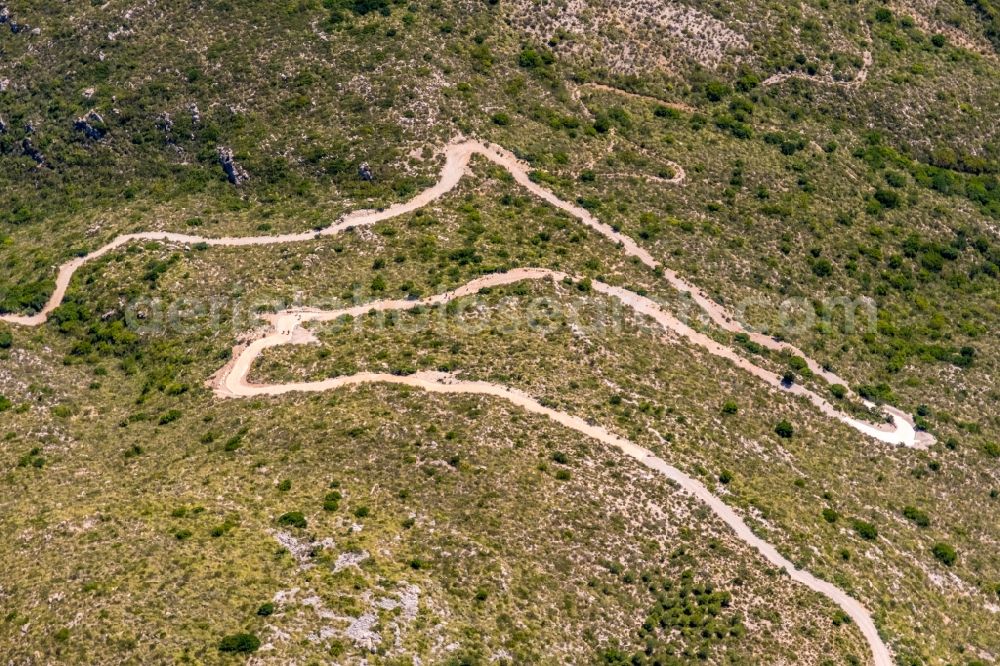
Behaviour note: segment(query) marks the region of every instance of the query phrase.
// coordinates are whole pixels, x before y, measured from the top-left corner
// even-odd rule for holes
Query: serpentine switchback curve
[[[789,352],[803,358],[811,372],[831,384],[850,385],[847,381],[827,370],[796,347],[765,335],[748,330],[703,291],[657,261],[633,239],[599,220],[586,209],[560,199],[556,194],[533,181],[528,166],[519,161],[510,151],[474,140],[455,140],[444,149],[445,163],[438,181],[408,201],[380,210],[360,210],[345,215],[333,224],[318,231],[268,236],[227,237],[211,238],[171,232],[145,232],[123,235],[94,251],[65,263],[59,268],[55,289],[43,308],[34,315],[0,315],[0,321],[26,326],[42,325],[63,299],[73,274],[83,265],[133,241],[154,240],[190,244],[203,243],[209,246],[242,246],[279,244],[309,241],[320,237],[338,234],[353,227],[370,225],[418,210],[455,188],[463,176],[473,155],[477,154],[506,169],[518,184],[554,207],[570,214],[598,233],[617,244],[625,253],[651,268],[660,270],[670,286],[682,293],[688,294],[716,325],[728,332],[747,334],[755,343],[772,350]],[[885,443],[912,446],[925,446],[935,440],[927,433],[917,433],[909,416],[899,410],[884,407],[894,425],[889,430],[868,424],[858,428],[859,421],[853,420],[848,424]],[[736,353],[729,349],[726,358],[736,357]]]
[[[852,618],[869,644],[876,666],[891,666],[893,660],[866,608],[839,588],[795,567],[770,544],[755,535],[734,510],[698,482],[643,448],[581,418],[551,409],[521,391],[485,382],[463,381],[438,373],[419,373],[407,376],[367,373],[333,378],[318,382],[253,387],[246,378],[254,360],[266,347],[310,342],[316,339],[299,324],[380,309],[407,309],[416,305],[441,303],[476,292],[486,286],[504,284],[526,279],[563,278],[565,274],[544,269],[518,269],[479,278],[455,290],[418,301],[384,301],[336,311],[295,310],[269,315],[273,330],[244,346],[235,347],[232,360],[211,379],[216,395],[231,398],[258,395],[278,395],[294,391],[322,391],[343,386],[375,382],[402,384],[431,392],[493,395],[617,448],[673,481],[702,501],[744,541],[758,550],[769,562],[786,570],[793,579],[830,598]],[[438,182],[409,201],[377,211],[357,211],[343,216],[339,221],[319,231],[270,236],[209,238],[169,232],[146,232],[123,235],[87,255],[74,259],[59,267],[55,290],[44,307],[35,315],[0,315],[0,321],[26,326],[40,326],[61,302],[74,273],[81,265],[136,240],[158,240],[185,244],[204,243],[210,246],[248,246],[300,242],[336,234],[352,227],[369,225],[420,209],[453,189],[461,179],[472,156],[477,154],[507,169],[517,183],[556,208],[569,213],[650,268],[659,269],[671,287],[688,294],[722,330],[745,333],[758,344],[773,350],[785,350],[803,357],[814,373],[830,383],[848,384],[791,345],[745,329],[705,293],[665,267],[628,236],[599,221],[589,211],[565,201],[530,179],[529,169],[510,152],[498,147],[471,140],[451,142],[445,149],[445,163]],[[686,325],[652,301],[629,290],[593,282],[594,290],[613,297],[713,354],[726,358],[770,384],[781,383],[777,376],[757,366],[734,351]],[[794,385],[788,390],[803,396],[826,413],[883,442],[913,446],[921,443],[907,417],[897,410],[889,410],[895,426],[876,426],[841,415],[825,400],[801,386]]]
[[[369,383],[389,383],[418,388],[431,393],[484,395],[503,399],[529,412],[545,416],[559,424],[618,449],[654,471],[677,483],[682,489],[702,502],[733,530],[738,538],[758,551],[771,564],[786,571],[792,579],[827,597],[841,608],[858,627],[870,647],[875,666],[892,666],[891,654],[879,634],[870,614],[862,604],[831,583],[796,567],[771,544],[755,534],[736,512],[701,483],[640,446],[582,418],[547,407],[522,391],[489,382],[460,380],[449,374],[436,372],[420,372],[406,376],[366,372],[311,382],[259,385],[249,383],[247,378],[254,362],[265,349],[286,344],[305,344],[319,342],[302,324],[311,321],[331,321],[346,315],[359,316],[373,310],[404,310],[419,306],[440,305],[461,297],[475,294],[482,288],[509,284],[523,280],[564,279],[566,274],[545,269],[524,268],[478,278],[454,290],[415,301],[407,300],[382,301],[336,310],[293,309],[265,316],[272,328],[247,344],[235,346],[231,360],[207,382],[219,398],[237,398],[281,395],[293,392],[316,392]],[[672,330],[745,368],[776,386],[781,378],[751,364],[731,350],[692,330],[650,300],[627,290],[593,281],[593,290],[618,298],[638,312],[653,318],[666,329]],[[804,395],[815,403],[825,400],[803,389]],[[827,403],[831,413],[837,413]]]

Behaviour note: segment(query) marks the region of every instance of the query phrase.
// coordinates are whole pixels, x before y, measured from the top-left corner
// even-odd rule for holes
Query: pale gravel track
[[[434,372],[421,372],[406,376],[365,372],[318,381],[263,385],[249,383],[247,378],[254,362],[265,349],[286,344],[306,344],[318,341],[302,324],[311,321],[332,321],[344,316],[360,316],[369,311],[404,310],[419,306],[440,305],[457,298],[477,293],[480,289],[533,279],[563,280],[566,274],[545,269],[519,269],[506,273],[495,274],[474,280],[455,290],[416,301],[399,300],[383,301],[331,311],[296,309],[265,316],[271,323],[271,331],[246,345],[234,348],[232,360],[208,381],[219,398],[239,398],[283,395],[295,392],[321,392],[354,385],[381,383],[402,385],[440,394],[484,395],[502,399],[529,412],[542,415],[565,427],[614,447],[672,481],[704,504],[734,531],[737,537],[758,551],[770,563],[786,572],[795,581],[830,599],[853,620],[869,645],[875,666],[892,666],[891,652],[881,638],[869,612],[861,603],[832,584],[796,567],[771,544],[756,535],[737,513],[699,481],[670,465],[650,451],[582,418],[544,406],[534,398],[519,390],[487,382],[460,380],[449,374]],[[623,289],[595,282],[591,286],[596,291],[617,297],[641,313],[653,317],[658,323],[717,353],[711,346],[727,349],[688,328],[688,334],[682,333],[684,325],[652,301]],[[776,386],[780,378],[752,365],[753,374],[768,376]],[[749,363],[741,357],[730,359],[744,367]]]
[[[838,588],[796,567],[767,542],[755,535],[736,512],[700,483],[639,446],[581,418],[546,407],[518,390],[485,382],[461,381],[439,373],[420,373],[408,376],[366,373],[314,382],[253,387],[245,381],[255,358],[267,347],[313,341],[312,335],[299,325],[303,322],[351,313],[355,308],[334,313],[304,310],[272,315],[273,332],[234,350],[234,357],[213,379],[216,394],[221,397],[279,395],[296,391],[323,391],[350,385],[375,382],[401,384],[432,392],[492,395],[615,447],[671,480],[702,501],[744,541],[759,551],[769,562],[787,571],[792,578],[832,600],[852,618],[869,644],[876,666],[891,666],[892,658],[865,607]],[[146,232],[120,236],[101,248],[60,266],[55,290],[41,312],[31,316],[1,315],[0,320],[23,326],[39,326],[62,301],[72,276],[80,266],[132,241],[145,240],[216,246],[249,246],[300,242],[339,233],[351,227],[374,224],[421,208],[452,190],[463,176],[473,154],[478,154],[508,170],[517,183],[548,203],[572,215],[651,268],[659,268],[669,284],[680,291],[689,293],[715,324],[730,332],[746,332],[758,343],[771,349],[786,350],[804,357],[812,371],[832,383],[847,383],[792,346],[746,330],[720,306],[669,268],[665,268],[631,238],[604,224],[583,208],[567,202],[530,180],[528,167],[504,149],[472,140],[450,143],[445,150],[445,164],[438,182],[412,199],[379,211],[356,211],[321,231],[271,236],[210,238],[169,232]],[[595,290],[612,296],[692,342],[772,383],[778,377],[756,366],[727,347],[688,327],[650,300],[622,288],[596,283]],[[826,401],[800,386],[791,387],[822,410],[875,438],[890,443],[916,444],[911,425],[898,413],[894,414],[895,428],[890,431],[840,415]],[[539,269],[524,269],[486,277],[453,291],[424,300],[428,303],[444,302],[463,295],[474,293],[485,286],[524,279],[561,278],[561,273]],[[392,301],[363,305],[364,310],[412,308],[417,301]]]
[[[675,289],[690,296],[715,324],[726,331],[747,333],[753,341],[769,349],[788,352],[802,357],[811,371],[831,384],[850,385],[847,381],[827,370],[795,346],[746,329],[703,291],[657,261],[633,239],[599,220],[586,209],[561,199],[554,193],[531,180],[529,167],[521,162],[510,152],[500,147],[473,140],[455,140],[444,149],[445,163],[437,182],[408,201],[380,210],[362,210],[349,213],[333,224],[321,230],[281,235],[211,238],[171,232],[144,232],[119,236],[106,245],[84,256],[71,260],[59,268],[55,290],[44,307],[35,315],[0,315],[0,321],[27,326],[38,326],[46,321],[49,313],[61,303],[73,275],[83,264],[133,241],[164,241],[188,244],[204,243],[209,246],[247,246],[280,244],[307,241],[340,233],[352,227],[372,225],[419,209],[438,199],[456,187],[465,173],[472,156],[477,154],[506,169],[518,184],[556,208],[570,214],[601,235],[616,243],[629,256],[634,257],[648,267],[661,270],[664,278]],[[928,433],[916,433],[909,416],[898,410],[885,407],[893,422],[893,426],[864,424],[862,431],[886,443],[914,446],[925,446],[934,440]]]

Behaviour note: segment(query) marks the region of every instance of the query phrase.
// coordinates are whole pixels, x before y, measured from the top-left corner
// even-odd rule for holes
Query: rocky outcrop
[[[6,123],[2,117],[0,117],[0,134],[4,134],[8,131],[8,127]]]
[[[189,111],[191,115],[192,124],[197,125],[201,123],[201,117],[199,109],[196,103],[192,103],[189,107]]]
[[[230,183],[239,186],[249,179],[248,173],[235,161],[232,149],[220,145],[217,149],[218,159]]]
[[[171,116],[168,112],[164,112],[157,120],[157,124],[163,132],[168,133],[173,130],[173,121]]]
[[[84,133],[87,138],[94,140],[101,140],[107,133],[107,127],[102,116],[93,109],[86,114],[75,121],[74,126],[75,129]]]
[[[362,163],[359,169],[359,178],[363,181],[369,182],[373,180],[374,178],[372,170],[368,163]]]

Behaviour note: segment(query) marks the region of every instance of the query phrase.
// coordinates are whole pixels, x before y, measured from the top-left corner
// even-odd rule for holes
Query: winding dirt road
[[[261,316],[270,323],[270,330],[247,346],[234,348],[233,361],[217,374],[211,385],[220,396],[244,396],[246,391],[257,391],[261,388],[247,383],[246,378],[255,359],[266,348],[287,344],[311,343],[318,341],[302,324],[309,322],[333,321],[345,316],[359,317],[371,311],[409,310],[415,307],[442,305],[459,298],[475,294],[485,288],[507,285],[528,280],[551,280],[557,283],[565,279],[580,280],[577,276],[542,268],[517,268],[504,273],[495,273],[475,279],[457,289],[417,300],[386,300],[367,303],[341,309],[325,311],[306,308],[299,308]],[[851,417],[835,408],[829,401],[807,388],[798,384],[784,385],[780,376],[757,365],[731,348],[690,327],[653,300],[621,287],[612,286],[599,281],[591,281],[593,291],[613,297],[637,313],[651,318],[665,331],[674,333],[714,355],[727,360],[776,389],[805,398],[824,414],[884,443],[914,447],[919,446],[912,426],[901,418],[894,428],[886,424],[874,425]],[[310,389],[296,389],[294,384],[264,387],[268,392],[283,393],[289,390],[318,390],[320,384],[309,384]]]
[[[444,151],[445,163],[438,181],[408,201],[380,210],[361,210],[350,213],[322,230],[283,235],[211,238],[170,232],[145,232],[119,236],[106,245],[84,256],[71,260],[59,268],[55,290],[44,307],[35,315],[0,315],[0,321],[27,326],[38,326],[46,321],[49,313],[61,303],[73,275],[81,266],[133,241],[165,241],[186,244],[204,243],[209,246],[243,246],[280,244],[306,241],[325,236],[336,235],[352,227],[372,225],[420,209],[454,189],[465,173],[472,156],[477,154],[507,170],[518,184],[554,207],[575,217],[585,225],[618,245],[623,252],[651,268],[661,270],[666,281],[676,290],[689,295],[714,324],[727,331],[745,333],[755,342],[768,349],[786,351],[803,358],[812,372],[831,384],[850,385],[847,381],[827,370],[795,346],[747,329],[704,292],[659,262],[633,239],[599,220],[586,209],[563,200],[554,193],[531,180],[529,167],[504,148],[472,140],[449,143]],[[910,416],[892,408],[884,408],[894,423],[888,431],[885,425],[874,425],[852,420],[852,426],[886,443],[913,446],[930,444],[934,440],[928,433],[916,433]],[[711,341],[721,356],[739,358],[734,351]],[[812,400],[825,413],[839,414],[825,401],[815,396],[822,403]],[[686,332],[699,335],[675,319],[680,328],[673,329],[695,342]],[[638,296],[630,292],[620,295],[623,301]],[[794,392],[806,391],[803,387],[793,386]],[[769,377],[754,372],[768,381]]]
[[[372,309],[407,309],[419,304],[433,305],[478,292],[483,287],[531,279],[563,279],[565,274],[544,269],[526,268],[479,278],[455,290],[418,301],[383,301],[336,311],[292,310],[269,316],[272,329],[244,347],[235,348],[232,360],[211,379],[216,396],[234,398],[262,395],[279,395],[295,391],[323,391],[349,385],[377,382],[401,384],[437,393],[481,394],[497,397],[617,448],[676,483],[709,506],[744,541],[758,550],[769,562],[786,570],[795,580],[830,598],[854,620],[870,646],[876,666],[891,666],[892,659],[866,608],[840,589],[797,568],[768,543],[756,536],[735,512],[700,483],[643,448],[581,418],[548,408],[521,391],[489,383],[459,380],[439,373],[420,373],[408,376],[363,373],[316,382],[255,386],[246,381],[254,360],[268,347],[314,342],[316,337],[300,325],[304,322],[330,320],[346,314],[362,314]],[[598,220],[589,211],[566,201],[529,179],[529,169],[505,149],[473,141],[451,142],[445,150],[445,164],[438,182],[409,201],[378,211],[356,211],[321,231],[273,236],[209,238],[169,232],[146,232],[121,236],[104,246],[59,268],[55,290],[43,309],[35,315],[1,315],[0,320],[23,326],[40,326],[62,300],[73,274],[80,266],[133,241],[157,240],[187,244],[204,243],[210,246],[269,245],[296,242],[337,234],[351,227],[374,224],[419,209],[452,190],[462,178],[472,156],[477,154],[507,169],[517,183],[556,208],[565,211],[649,267],[661,269],[666,281],[678,291],[689,293],[711,321],[728,332],[745,332],[755,341],[768,349],[789,351],[805,358],[811,370],[831,383],[848,384],[790,345],[745,329],[706,294],[658,262],[632,239]],[[594,290],[620,299],[623,303],[711,353],[727,359],[771,385],[780,387],[780,378],[678,320],[653,301],[628,290],[596,282]],[[882,442],[912,446],[920,443],[911,424],[902,413],[890,410],[895,425],[872,425],[851,418],[837,411],[829,402],[802,386],[785,389],[804,397],[825,413]]]
[[[734,531],[737,537],[761,553],[767,561],[786,572],[794,580],[827,597],[840,607],[855,623],[868,643],[876,666],[892,666],[891,652],[880,637],[870,614],[862,604],[832,584],[796,567],[771,544],[756,535],[735,511],[712,493],[704,484],[665,462],[650,451],[582,418],[546,407],[530,396],[519,390],[483,381],[462,381],[446,373],[422,372],[406,376],[365,372],[318,381],[256,386],[248,382],[247,377],[256,358],[267,348],[287,344],[307,344],[318,340],[300,324],[309,321],[330,321],[345,315],[357,316],[372,310],[408,309],[418,305],[434,305],[475,293],[484,287],[501,285],[528,279],[564,279],[564,274],[544,269],[519,269],[509,273],[492,275],[470,282],[456,290],[417,301],[384,301],[332,311],[291,310],[268,316],[272,326],[271,332],[246,346],[234,348],[233,359],[209,381],[219,398],[238,398],[281,395],[293,392],[316,392],[369,383],[387,383],[409,386],[433,393],[484,395],[502,399],[529,412],[545,416],[559,424],[618,449],[658,473],[675,482],[684,490],[705,504]],[[594,283],[594,290],[620,297],[639,311],[654,317],[661,324],[674,318],[648,299],[601,283]],[[756,367],[760,373],[771,374]]]

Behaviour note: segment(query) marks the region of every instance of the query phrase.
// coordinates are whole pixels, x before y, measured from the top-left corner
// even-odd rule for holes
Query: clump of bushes
[[[226,636],[219,643],[219,651],[230,653],[251,653],[259,649],[261,642],[255,635],[247,633],[240,633]]]
[[[330,492],[325,495],[323,503],[323,511],[333,512],[338,510],[340,501],[342,498],[341,492],[335,490]]]

